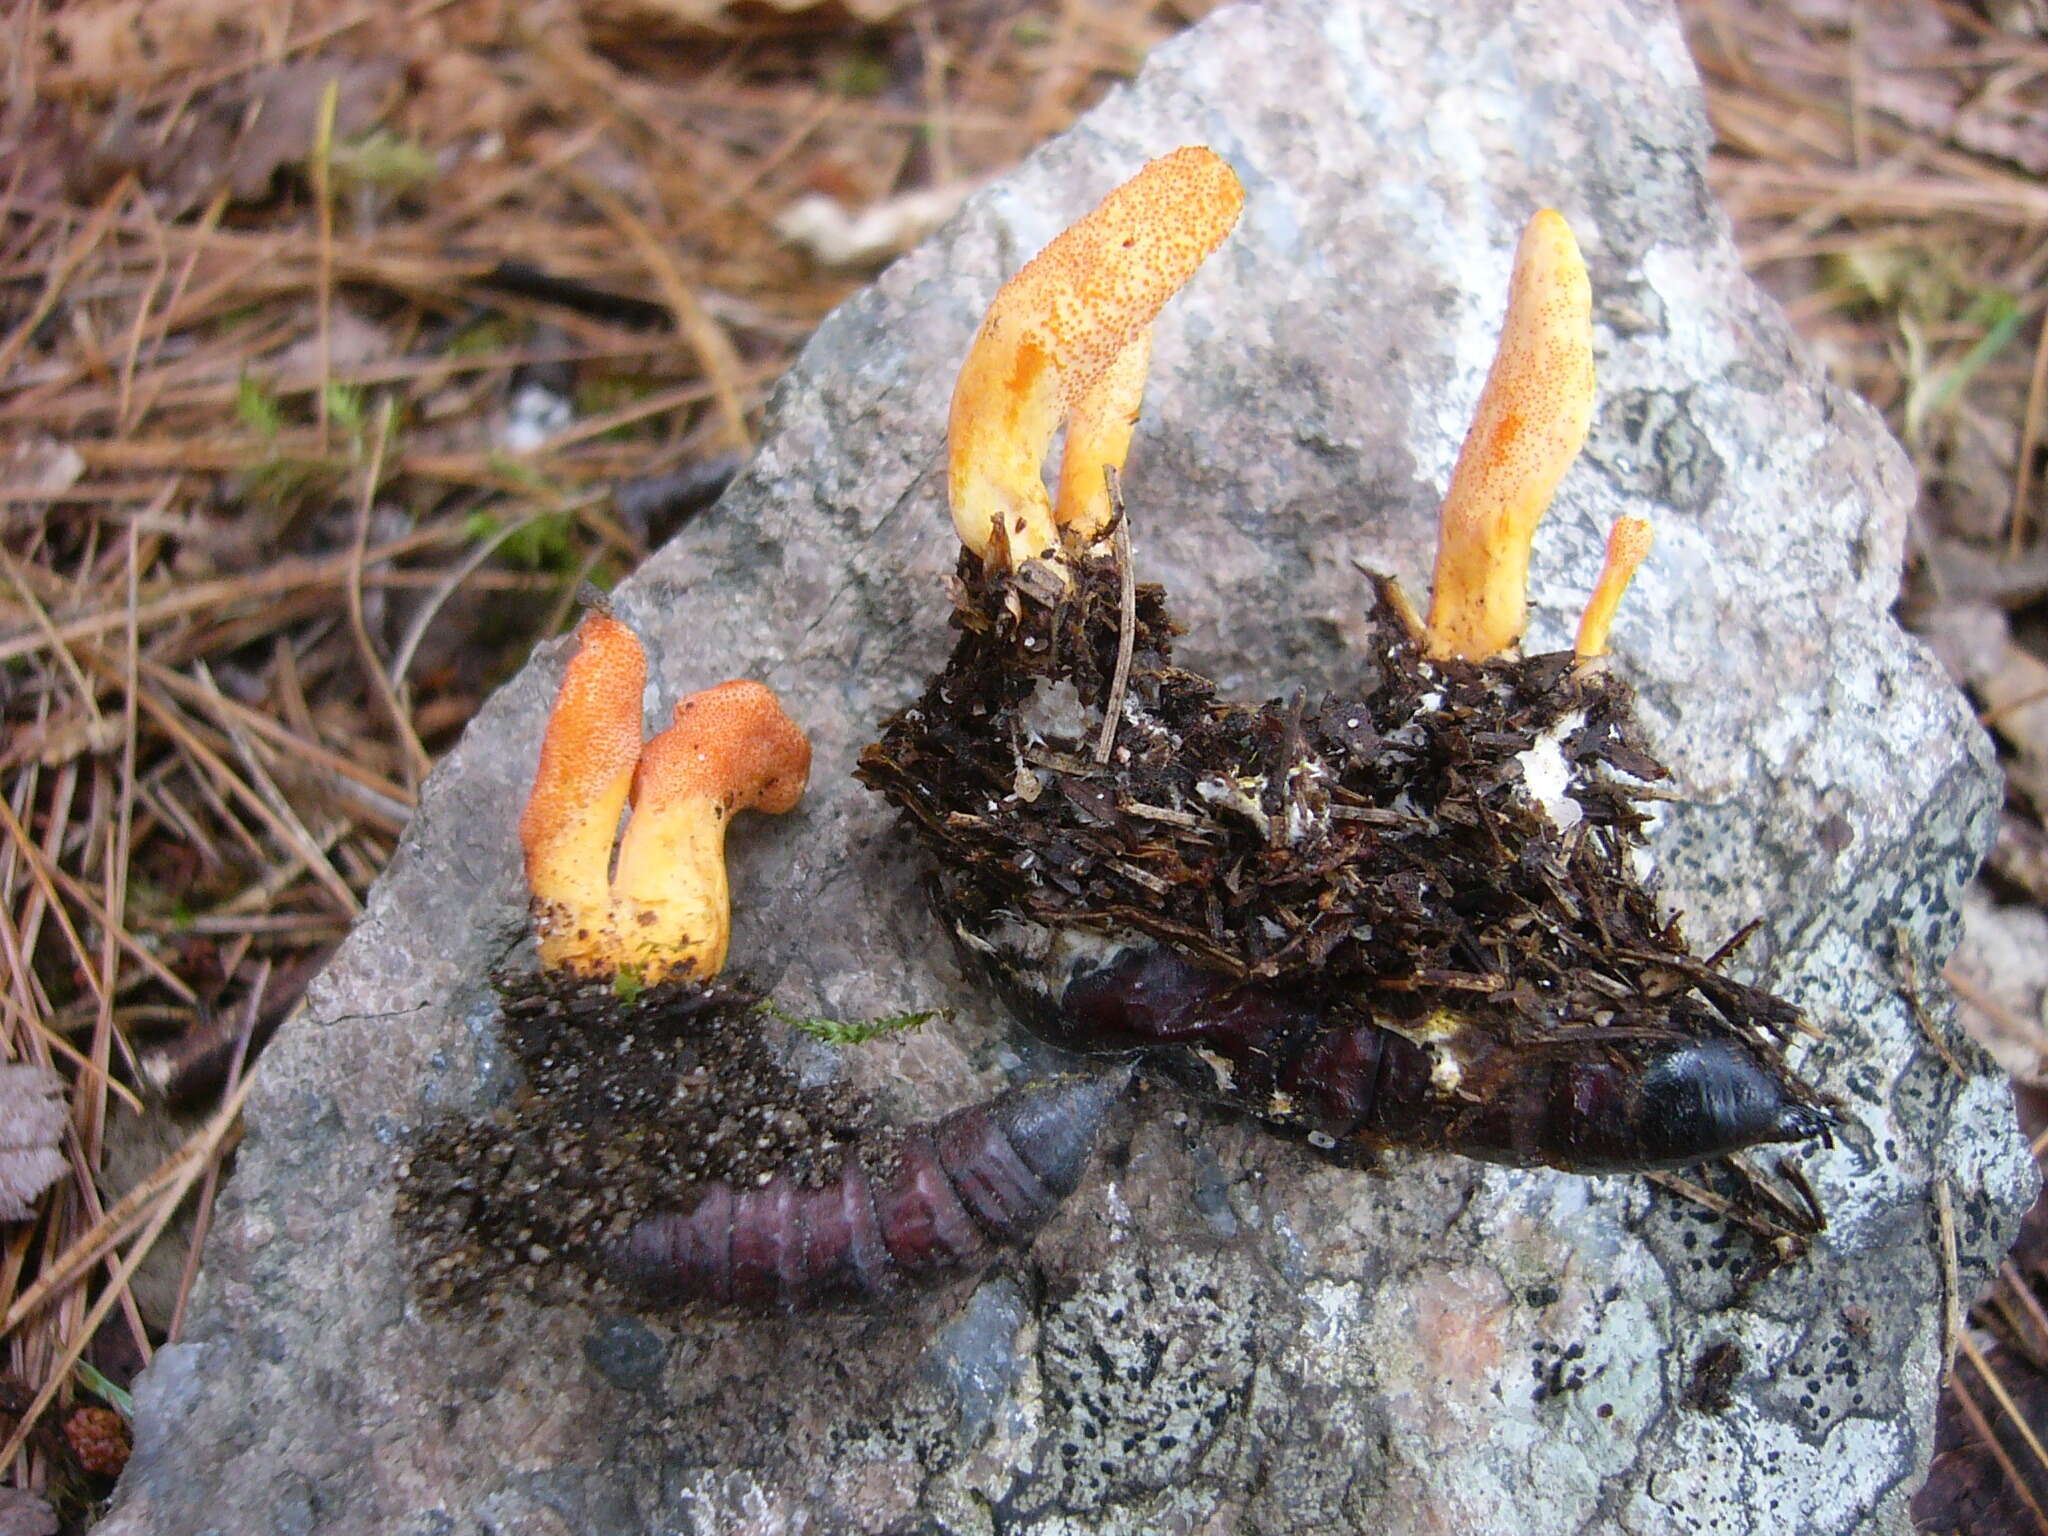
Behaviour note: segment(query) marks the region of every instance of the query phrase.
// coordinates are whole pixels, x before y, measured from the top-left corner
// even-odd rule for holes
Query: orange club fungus
[[[968,550],[999,565],[1046,557],[1068,542],[1084,547],[1099,537],[1111,520],[1105,470],[1122,468],[1142,399],[1153,320],[1233,227],[1243,202],[1243,190],[1230,167],[1211,150],[1191,145],[1154,160],[1058,237],[1002,287],[978,331],[956,384],[949,424],[949,493],[955,527]],[[1048,495],[1040,466],[1054,435],[1064,422],[1068,434],[1056,503]]]
[[[726,827],[739,809],[783,814],[795,808],[809,778],[810,743],[767,687],[753,681],[730,680],[677,703],[672,725],[642,746],[640,721],[646,670],[644,651],[630,629],[609,614],[594,611],[583,624],[546,730],[536,779],[519,826],[543,966],[597,977],[627,972],[648,983],[679,973],[709,980],[724,968],[730,936],[730,905],[724,850]],[[622,838],[618,818],[630,799],[633,810]]]

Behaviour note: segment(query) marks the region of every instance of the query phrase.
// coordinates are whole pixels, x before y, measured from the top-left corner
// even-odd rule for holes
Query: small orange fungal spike
[[[1511,280],[1508,308],[1495,358],[1443,502],[1428,631],[1430,655],[1482,660],[1517,644],[1525,627],[1528,560],[1535,531],[1565,471],[1582,446],[1591,417],[1594,388],[1590,283],[1576,242],[1563,216],[1548,208],[1534,215],[1520,239]]]
[[[751,809],[783,814],[795,807],[808,781],[810,744],[771,690],[756,682],[736,679],[693,695],[676,704],[673,724],[645,745],[632,785],[633,813],[622,838],[612,890],[622,964],[650,983],[680,971],[706,980],[725,964],[730,934],[730,902],[724,855],[725,831],[735,811]]]
[[[986,559],[999,542],[1013,563],[1050,554],[1059,548],[1059,524],[1071,524],[1081,536],[1106,515],[1103,466],[1120,467],[1140,400],[1148,348],[1132,352],[1162,308],[1230,231],[1243,204],[1243,189],[1226,162],[1205,147],[1187,146],[1153,161],[1039,253],[1000,290],[975,339],[957,382],[949,424],[949,491],[953,520],[964,545]],[[1059,516],[1055,516],[1040,463],[1063,417],[1071,421]]]
[[[1575,655],[1584,660],[1606,653],[1611,627],[1625,592],[1653,544],[1653,528],[1647,520],[1623,516],[1615,521],[1607,542],[1603,568],[1582,615],[1575,644]]]
[[[609,879],[612,846],[640,752],[642,700],[646,677],[645,654],[632,630],[607,614],[593,611],[581,624],[577,651],[568,664],[544,736],[534,785],[521,817],[519,832],[532,897],[542,966],[588,974],[609,973],[615,951]]]

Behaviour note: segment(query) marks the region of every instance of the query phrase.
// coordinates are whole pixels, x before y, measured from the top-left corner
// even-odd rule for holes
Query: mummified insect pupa
[[[806,1188],[784,1173],[754,1187],[708,1186],[689,1210],[644,1219],[606,1257],[612,1275],[658,1301],[692,1300],[749,1308],[870,1307],[983,1271],[1003,1249],[1025,1249],[1080,1180],[1117,1085],[1105,1078],[1065,1075],[1031,1082],[930,1124],[911,1127],[847,1158],[836,1180]]]

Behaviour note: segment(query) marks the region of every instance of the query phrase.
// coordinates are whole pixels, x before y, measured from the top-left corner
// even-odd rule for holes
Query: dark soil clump
[[[543,975],[510,981],[504,992],[504,1034],[525,1075],[521,1090],[486,1118],[442,1121],[425,1129],[401,1175],[396,1217],[412,1242],[418,1288],[431,1303],[478,1304],[509,1292],[557,1300],[608,1291],[605,1258],[644,1217],[691,1207],[704,1188],[722,1182],[740,1190],[785,1174],[801,1188],[835,1180],[857,1138],[866,1157],[886,1160],[894,1143],[871,1123],[868,1101],[840,1086],[805,1087],[774,1057],[754,995],[741,984],[664,982],[626,1001],[610,983]]]
[[[1639,741],[1626,684],[1565,654],[1471,662],[1427,660],[1392,590],[1382,587],[1378,626],[1351,688],[1315,701],[1297,696],[1251,708],[1220,700],[1211,682],[1172,665],[1173,624],[1158,586],[1137,585],[1126,622],[1118,562],[1108,555],[1073,558],[1065,584],[1044,564],[992,574],[964,555],[954,593],[959,642],[946,669],[861,758],[860,777],[890,798],[935,859],[938,904],[954,929],[981,932],[1010,920],[1146,937],[1219,974],[1271,988],[1354,994],[1378,1021],[1401,1028],[1448,1008],[1509,1040],[1540,1040],[1583,1030],[1620,1038],[1736,1036],[1771,1062],[1799,1017],[1794,1007],[1696,957],[1633,867],[1662,768]],[[1110,753],[1098,761],[1096,745],[1126,631],[1131,655]]]

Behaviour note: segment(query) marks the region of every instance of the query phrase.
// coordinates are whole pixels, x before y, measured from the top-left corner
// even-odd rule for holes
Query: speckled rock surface
[[[239,1166],[216,1219],[190,1342],[163,1352],[141,1387],[139,1446],[107,1532],[1023,1532],[1027,1533],[1898,1531],[1928,1447],[1941,1339],[1934,1183],[1950,1188],[1967,1288],[1982,1280],[2032,1187],[2002,1081],[1979,1068],[1959,1082],[1924,1044],[1892,957],[1910,943],[1931,1028],[1954,1035],[1948,1000],[1924,989],[1954,937],[1956,893],[1985,840],[1996,780],[1961,701],[1889,618],[1911,485],[1872,413],[1829,387],[1744,277],[1700,174],[1707,133],[1681,38],[1661,4],[1375,1],[1231,8],[1158,54],[1141,77],[825,324],[780,396],[753,470],[620,594],[654,657],[649,709],[727,674],[767,679],[815,733],[818,772],[802,813],[738,833],[736,955],[792,1004],[851,1014],[950,1005],[951,1024],[867,1048],[847,1065],[903,1115],[947,1109],[1043,1062],[964,980],[916,892],[918,872],[880,804],[846,777],[875,720],[908,699],[944,651],[942,433],[953,368],[998,280],[1152,153],[1205,140],[1237,165],[1251,197],[1241,229],[1167,313],[1128,481],[1142,573],[1168,581],[1190,626],[1188,659],[1251,695],[1330,679],[1367,603],[1358,560],[1426,584],[1433,512],[1492,346],[1515,232],[1534,206],[1561,206],[1589,250],[1603,390],[1593,441],[1537,548],[1537,645],[1563,643],[1615,513],[1654,517],[1661,541],[1624,611],[1616,645],[1684,790],[1656,839],[1673,896],[1706,946],[1762,914],[1747,962],[1807,1007],[1820,1030],[1804,1061],[1859,1123],[1808,1166],[1834,1217],[1811,1259],[1735,1303],[1716,1228],[1642,1184],[1413,1158],[1382,1179],[1343,1173],[1152,1093],[1113,1127],[1109,1154],[1025,1263],[893,1319],[750,1325],[518,1307],[495,1323],[420,1314],[389,1228],[393,1171],[422,1117],[503,1091],[486,974],[507,950],[522,908],[512,829],[562,652],[552,648],[490,705],[442,769],[359,930],[266,1057]],[[1694,1390],[1702,1361],[1720,1360],[1726,1394]]]

